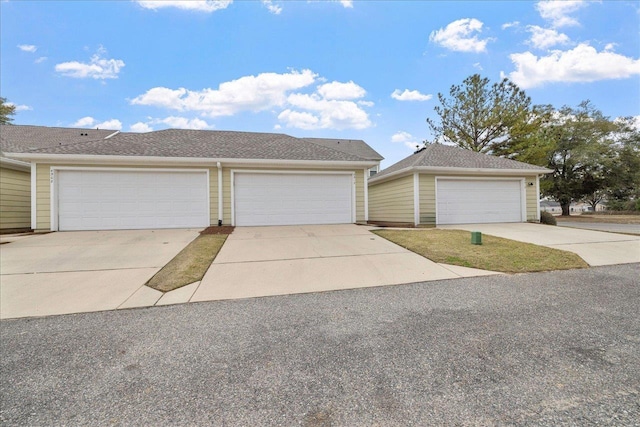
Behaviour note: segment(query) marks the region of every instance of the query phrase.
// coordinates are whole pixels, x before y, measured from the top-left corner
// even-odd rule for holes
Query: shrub
[[[557,221],[556,219],[551,213],[547,212],[541,212],[540,215],[540,223],[550,225],[557,225]]]

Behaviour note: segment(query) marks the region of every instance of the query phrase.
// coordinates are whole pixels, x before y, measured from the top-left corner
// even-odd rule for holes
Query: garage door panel
[[[488,223],[495,222],[522,222],[522,187],[521,180],[465,180],[437,179],[437,202],[438,224]]]
[[[58,172],[58,229],[63,230],[93,230],[202,227],[209,226],[208,195],[207,177],[205,172],[165,171],[83,171],[63,170]]]
[[[234,199],[235,221],[236,225],[288,225],[353,223],[352,215],[353,203],[352,197],[353,179],[352,174],[287,174],[255,173],[235,173],[234,178]]]

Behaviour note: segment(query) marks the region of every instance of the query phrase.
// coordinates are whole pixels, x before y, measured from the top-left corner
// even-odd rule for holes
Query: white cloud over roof
[[[462,52],[485,52],[487,43],[491,38],[479,39],[478,34],[482,31],[483,23],[477,19],[473,18],[464,18],[452,22],[445,27],[434,31],[430,35],[429,40],[434,43],[451,50]]]
[[[516,84],[525,89],[544,85],[548,83],[567,82],[590,82],[602,80],[627,78],[636,75],[640,75],[640,59],[635,59],[607,50],[598,52],[595,48],[586,43],[581,43],[573,49],[565,51],[555,50],[544,56],[539,57],[530,52],[510,54],[510,58],[517,69],[509,74],[509,78]]]
[[[218,10],[225,9],[234,1],[232,0],[152,0],[137,0],[137,3],[144,8],[155,10],[165,8],[176,8],[178,9],[194,11],[210,13]]]
[[[401,101],[427,101],[432,98],[432,94],[423,94],[416,90],[412,90],[406,89],[401,92],[400,89],[395,89],[391,95],[392,98]]]
[[[85,62],[73,61],[60,63],[55,65],[55,71],[66,77],[79,78],[106,79],[116,79],[121,70],[125,65],[124,61],[119,59],[107,59],[102,57],[107,53],[105,49],[100,47],[96,54],[92,55],[89,62]]]

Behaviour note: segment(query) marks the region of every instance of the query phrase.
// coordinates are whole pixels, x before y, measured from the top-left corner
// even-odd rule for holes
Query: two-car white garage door
[[[166,171],[124,170],[120,171],[92,170],[58,170],[57,175],[57,218],[59,230],[100,230],[206,227],[210,225],[209,209],[208,176],[206,171]]]
[[[319,224],[354,223],[354,189],[352,173],[243,173],[234,173],[233,190],[235,225],[240,226]]]
[[[526,220],[524,200],[524,183],[522,179],[457,179],[437,178],[436,182],[437,214],[437,224],[495,223],[506,222],[521,222]]]

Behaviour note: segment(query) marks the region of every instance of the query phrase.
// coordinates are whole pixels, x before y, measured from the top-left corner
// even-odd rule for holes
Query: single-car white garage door
[[[525,220],[524,209],[524,194],[523,181],[519,179],[510,180],[506,179],[485,180],[481,179],[449,179],[437,178],[436,183],[437,205],[437,224],[446,224],[489,223],[504,222],[521,222]]]
[[[286,225],[354,223],[353,182],[354,178],[352,173],[246,173],[235,172],[234,177],[234,213],[236,226]]]
[[[156,171],[134,170],[113,171],[89,170],[58,170],[57,175],[57,191],[58,199],[57,210],[58,230],[102,230],[206,227],[210,225],[209,210],[208,179],[206,171]]]

